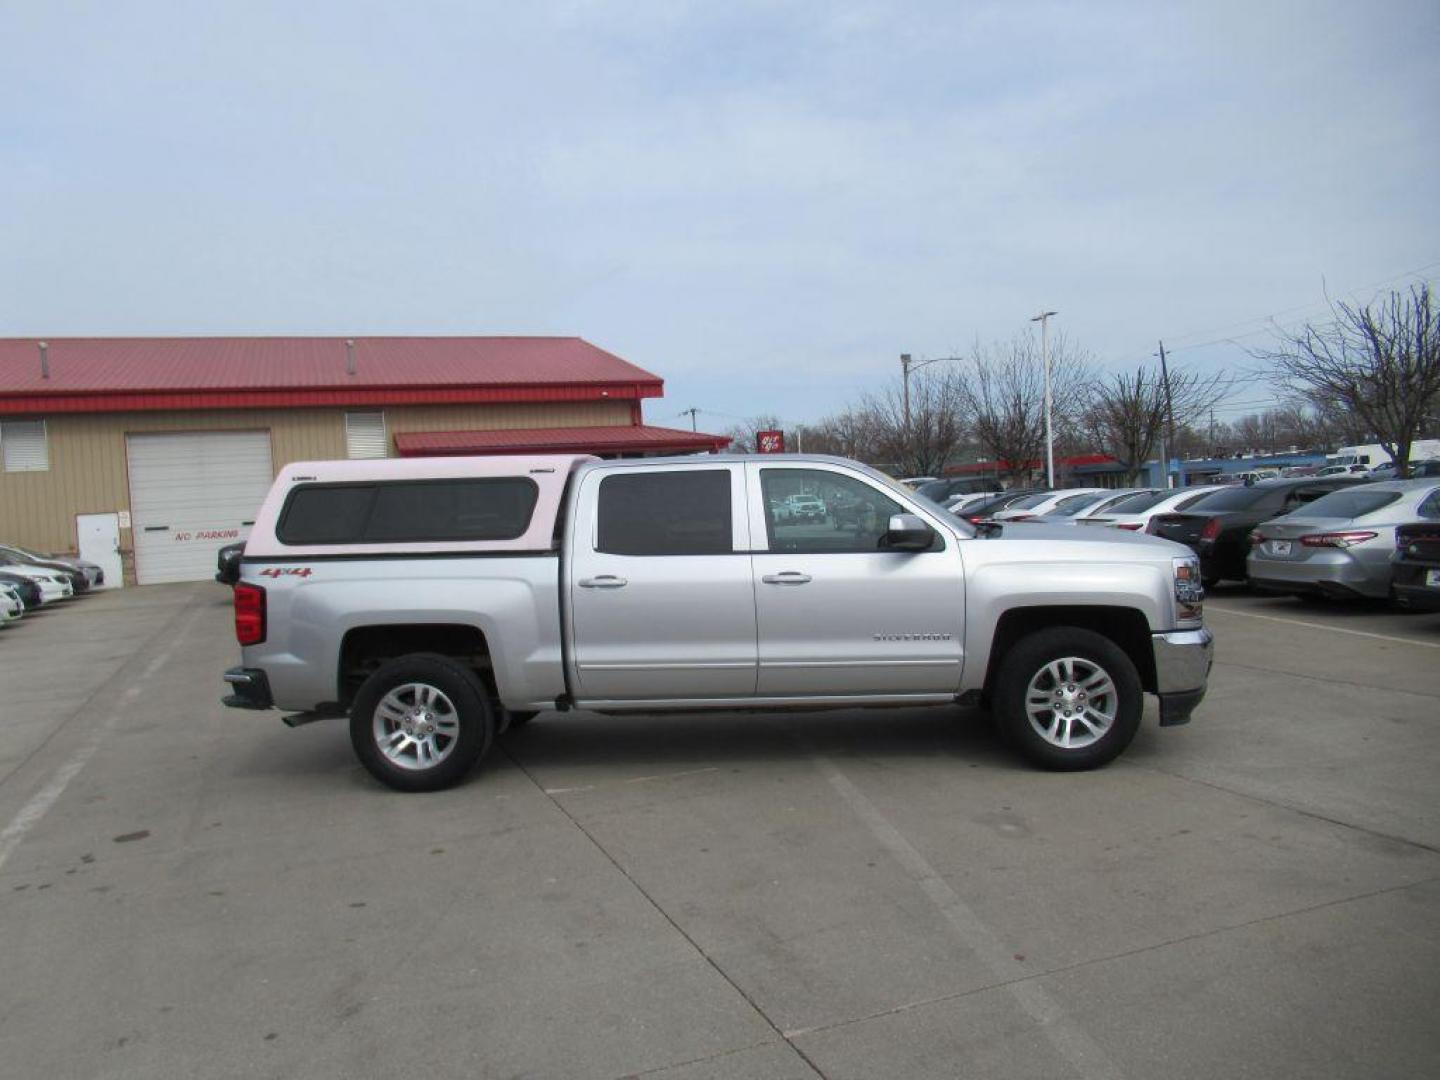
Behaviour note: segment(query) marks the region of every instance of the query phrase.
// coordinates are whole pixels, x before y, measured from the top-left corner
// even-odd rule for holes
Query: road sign
[[[757,453],[783,453],[785,449],[783,431],[777,430],[767,430],[756,432],[756,445]]]

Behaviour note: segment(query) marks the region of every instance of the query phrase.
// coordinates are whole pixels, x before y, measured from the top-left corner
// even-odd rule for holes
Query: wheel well
[[[414,653],[435,653],[452,658],[476,670],[495,695],[495,684],[488,642],[477,627],[461,624],[390,624],[354,628],[346,633],[341,645],[338,675],[339,702],[348,707],[362,683],[383,663],[398,656]]]
[[[1150,627],[1143,613],[1133,608],[1082,605],[1066,606],[1017,607],[1003,613],[998,623],[990,652],[985,683],[986,692],[990,691],[1003,657],[1017,641],[1035,631],[1061,626],[1073,626],[1091,630],[1108,638],[1124,650],[1134,664],[1144,689],[1153,693],[1157,684]]]

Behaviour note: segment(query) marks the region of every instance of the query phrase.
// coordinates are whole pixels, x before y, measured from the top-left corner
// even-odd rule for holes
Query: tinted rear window
[[[277,538],[286,545],[357,544],[494,541],[515,539],[527,531],[538,496],[538,486],[528,478],[508,477],[307,485],[291,490],[277,524]]]
[[[1189,507],[1194,513],[1241,510],[1256,507],[1268,502],[1280,505],[1289,488],[1278,489],[1255,486],[1250,487],[1238,486],[1214,492],[1200,499]]]
[[[1294,512],[1296,516],[1349,519],[1371,513],[1398,500],[1402,493],[1398,491],[1346,490],[1332,492],[1310,502],[1301,509]]]

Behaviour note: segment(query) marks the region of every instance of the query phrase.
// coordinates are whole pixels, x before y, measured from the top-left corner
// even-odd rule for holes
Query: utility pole
[[[1053,490],[1055,485],[1054,468],[1052,410],[1051,373],[1048,343],[1048,319],[1058,313],[1054,311],[1047,311],[1043,311],[1029,321],[1040,322],[1042,331],[1042,359],[1044,374],[1044,405],[1047,487]]]
[[[1169,453],[1174,451],[1175,436],[1172,395],[1168,375],[1168,369],[1163,340],[1159,340],[1159,353],[1161,364],[1166,406],[1166,422],[1167,438],[1164,443],[1162,458],[1162,467],[1165,478],[1165,486],[1168,490],[1172,486],[1168,464],[1169,460]]]
[[[692,431],[698,431],[698,426],[697,415],[699,411],[698,408],[693,407],[682,411],[680,415],[689,415],[692,421]]]

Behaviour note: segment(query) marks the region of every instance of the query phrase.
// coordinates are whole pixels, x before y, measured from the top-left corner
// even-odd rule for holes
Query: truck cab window
[[[876,552],[892,515],[906,512],[902,506],[870,485],[853,477],[822,470],[798,469],[762,469],[761,476],[770,551],[802,554]]]
[[[662,472],[620,472],[605,477],[600,484],[597,505],[598,533],[597,550],[608,554],[642,556],[727,554],[733,551],[731,477],[729,470],[671,470]]]

